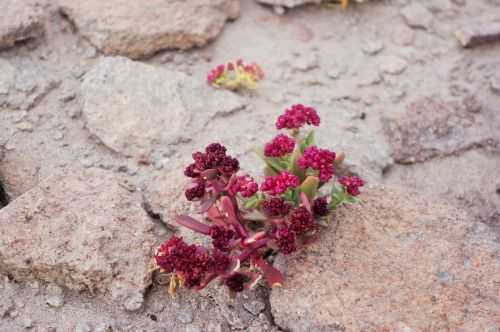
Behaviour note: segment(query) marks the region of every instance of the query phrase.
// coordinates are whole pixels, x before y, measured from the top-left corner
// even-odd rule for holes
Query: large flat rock
[[[7,0],[2,0],[0,3],[0,49],[3,49],[12,47],[17,43],[39,38],[44,35],[45,31],[44,22],[44,15],[41,6],[36,5],[33,1]]]
[[[192,0],[188,1],[168,0],[148,0],[146,4],[140,1],[116,0],[107,1],[93,0],[74,1],[70,0],[58,0],[62,12],[73,22],[79,33],[107,55],[123,55],[135,59],[151,55],[163,49],[185,49],[204,45],[219,35],[228,19],[236,19],[239,15],[240,5],[239,0]]]
[[[437,203],[411,192],[388,187],[374,186],[360,196],[364,203],[341,209],[337,215],[338,225],[336,232],[333,226],[325,231],[321,239],[303,251],[287,259],[287,281],[282,289],[273,289],[271,296],[271,306],[277,325],[293,331],[493,331],[500,326],[500,305],[498,298],[500,291],[500,245],[489,227],[479,223],[471,223],[467,215],[454,207]]]
[[[385,130],[394,159],[397,163],[408,164],[425,161],[432,158],[453,155],[474,148],[481,147],[500,152],[500,121],[495,107],[486,106],[482,109],[443,101],[431,98],[425,97],[410,103],[405,111],[397,114],[386,120]]]
[[[100,294],[131,307],[131,302],[141,304],[143,293],[150,283],[150,261],[153,254],[154,240],[151,221],[141,206],[141,199],[139,193],[130,191],[130,185],[126,183],[126,179],[107,171],[71,169],[64,174],[55,175],[44,180],[36,187],[14,200],[6,207],[0,210],[0,272],[8,274],[19,280],[36,279],[53,282],[71,289],[86,291],[95,294]]]
[[[207,85],[205,81],[189,77],[182,73],[133,61],[123,57],[111,57],[102,59],[85,77],[81,87],[82,106],[87,128],[109,148],[124,155],[133,156],[147,155],[156,148],[174,144],[194,138],[199,132],[213,117],[241,110],[246,106],[242,98],[231,92],[215,90]]]

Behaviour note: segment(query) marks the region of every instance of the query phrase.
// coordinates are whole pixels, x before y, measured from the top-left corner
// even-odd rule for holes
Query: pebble
[[[76,326],[75,331],[76,332],[91,332],[92,330],[92,328],[88,325],[90,324],[84,323],[80,323]]]
[[[283,6],[273,6],[273,11],[276,15],[280,15],[280,16],[285,14],[286,10]]]
[[[193,319],[193,315],[191,311],[183,311],[177,315],[177,320],[185,324],[189,324],[192,323]]]
[[[249,302],[244,302],[243,305],[244,308],[253,315],[256,316],[262,312],[265,308],[265,304],[263,302],[259,301],[251,301]]]
[[[202,332],[202,329],[197,326],[193,325],[188,325],[186,328],[186,332]]]
[[[21,324],[22,322],[22,326],[26,329],[29,329],[33,327],[33,320],[31,318],[27,317],[25,318],[23,318]]]
[[[409,27],[418,29],[422,29],[426,30],[430,28],[433,20],[433,16],[431,12],[426,9],[423,5],[417,2],[412,2],[411,4],[405,7],[401,10],[401,14],[403,17],[406,23]]]
[[[329,78],[334,79],[339,79],[342,75],[346,73],[347,69],[348,68],[343,68],[339,66],[335,65],[328,70],[327,75]]]
[[[362,47],[362,51],[367,54],[370,55],[375,55],[381,52],[384,48],[384,43],[379,40],[371,40],[373,41],[368,41],[363,44]]]
[[[127,299],[123,304],[125,309],[130,312],[138,311],[142,307],[144,300],[143,295],[139,293],[129,296]]]
[[[495,76],[490,79],[490,87],[493,92],[500,95],[500,77]]]
[[[319,67],[319,59],[317,54],[312,52],[311,52],[304,55],[300,55],[295,59],[292,61],[291,66],[296,70],[306,72]]]
[[[81,163],[83,167],[88,168],[92,167],[94,163],[94,161],[88,158],[84,158],[80,160],[80,164]]]
[[[49,297],[46,301],[46,302],[50,307],[57,308],[61,307],[64,305],[64,301],[63,297],[59,295],[54,295],[56,296]]]
[[[27,132],[31,132],[33,131],[33,127],[32,123],[31,123],[27,121],[23,121],[16,124],[16,128],[21,131]]]
[[[415,31],[405,25],[400,25],[394,29],[392,36],[392,39],[393,43],[399,46],[411,46],[415,41]]]
[[[402,73],[406,70],[407,66],[407,62],[403,59],[396,56],[385,56],[380,63],[380,69],[384,72],[388,74],[394,75],[398,75]]]
[[[64,133],[60,131],[56,131],[53,136],[53,139],[57,141],[58,141],[64,138]]]

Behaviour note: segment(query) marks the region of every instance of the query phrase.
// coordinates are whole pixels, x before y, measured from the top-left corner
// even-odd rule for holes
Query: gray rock
[[[137,157],[149,155],[155,148],[165,149],[168,145],[194,139],[200,130],[213,118],[227,115],[244,109],[246,104],[242,98],[235,94],[224,90],[215,90],[202,80],[191,78],[181,73],[132,61],[122,57],[113,57],[102,60],[85,76],[81,89],[83,111],[87,128],[109,148],[124,155]]]
[[[59,0],[61,10],[72,22],[76,26],[78,33],[87,39],[102,52],[108,55],[123,55],[132,58],[139,58],[151,55],[161,50],[170,48],[185,49],[204,45],[219,35],[228,19],[235,19],[239,16],[240,4],[239,0],[214,0],[210,1],[202,0],[178,1],[150,0],[147,6],[139,2],[131,2],[127,0],[112,0],[108,1],[92,0],[79,1],[67,0]]]
[[[49,70],[37,64],[29,63],[21,61],[20,63],[13,63],[7,60],[0,59],[0,71],[2,74],[0,77],[0,109],[5,108],[27,110],[33,107],[41,100],[52,90],[60,84],[60,80],[53,75]]]
[[[23,328],[28,329],[32,328],[34,325],[32,318],[26,317],[24,319],[23,317],[21,324]]]
[[[45,18],[41,7],[34,4],[30,4],[28,1],[2,0],[0,3],[0,11],[1,15],[0,24],[0,49],[13,47],[17,43],[34,39],[38,39],[43,36],[45,32],[44,21]]]
[[[55,308],[59,308],[63,306],[64,304],[64,300],[63,296],[59,296],[55,295],[57,296],[52,296],[48,298],[47,297],[46,303],[51,307]]]
[[[291,63],[292,68],[298,71],[306,72],[319,67],[319,59],[317,54],[313,52],[309,52],[305,54],[298,55],[297,58],[293,59]]]
[[[130,297],[142,294],[151,282],[150,262],[152,249],[155,243],[150,219],[141,206],[141,198],[139,193],[128,190],[122,183],[127,183],[125,178],[114,173],[95,169],[91,170],[83,170],[75,168],[48,178],[4,208],[0,210],[0,253],[0,272],[10,274],[18,280],[40,279],[80,291],[87,291],[121,303]],[[48,303],[57,306],[61,303],[60,296],[51,291]]]
[[[276,6],[286,7],[287,8],[291,8],[304,5],[307,4],[319,4],[323,1],[321,0],[256,0],[258,3]]]
[[[75,332],[91,332],[92,330],[91,326],[87,323],[83,322],[82,323],[78,323],[75,329]]]
[[[363,43],[362,47],[361,47],[363,52],[369,55],[375,55],[379,53],[384,49],[384,45],[382,41],[378,40],[371,40]]]
[[[177,315],[177,320],[184,324],[189,324],[193,322],[193,313],[190,311],[185,310],[183,311]]]
[[[428,29],[432,26],[433,17],[432,13],[424,6],[419,2],[412,2],[410,5],[406,6],[401,10],[401,14],[405,21],[408,26],[412,28],[423,29]]]
[[[265,308],[265,303],[261,302],[263,301],[253,300],[255,301],[243,302],[243,307],[252,314],[256,316],[260,314]]]
[[[406,70],[407,66],[407,64],[406,60],[396,56],[384,56],[381,60],[379,65],[381,70],[385,73],[392,75],[398,75],[402,73]]]

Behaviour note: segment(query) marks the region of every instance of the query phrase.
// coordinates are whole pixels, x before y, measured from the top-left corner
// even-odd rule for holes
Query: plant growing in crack
[[[264,73],[261,67],[257,63],[246,64],[240,59],[235,62],[231,62],[225,65],[223,64],[219,65],[210,71],[210,72],[207,76],[207,83],[212,86],[218,88],[222,88],[235,91],[242,89],[255,89],[258,81],[262,80],[264,77]]]
[[[238,173],[240,166],[238,160],[228,155],[225,147],[218,143],[209,144],[203,152],[194,152],[193,163],[186,167],[184,173],[191,180],[184,194],[189,201],[197,201],[206,220],[201,221],[185,215],[177,217],[176,223],[212,238],[212,248],[207,248],[200,245],[188,244],[181,238],[174,236],[160,246],[155,254],[155,262],[162,272],[171,274],[170,291],[173,295],[178,286],[199,290],[217,279],[235,293],[251,288],[263,277],[270,287],[284,284],[284,276],[272,263],[272,259],[278,252],[288,256],[317,238],[322,227],[327,227],[332,221],[333,211],[343,204],[356,202],[364,181],[355,176],[337,178],[334,174],[334,166],[343,161],[344,155],[315,146],[314,129],[304,133],[304,126],[319,126],[320,118],[314,108],[298,104],[291,107],[278,117],[276,124],[277,130],[288,130],[288,134],[280,133],[257,152],[265,163],[265,178],[260,185],[250,176]]]

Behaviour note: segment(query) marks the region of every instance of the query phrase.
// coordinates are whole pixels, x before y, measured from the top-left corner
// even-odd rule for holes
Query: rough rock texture
[[[397,165],[391,168],[384,180],[386,184],[402,184],[419,192],[437,196],[440,200],[447,199],[464,208],[480,221],[490,225],[500,232],[500,154],[482,149],[474,149],[455,156],[440,158],[436,158],[420,164],[406,165]]]
[[[10,0],[2,0],[0,3],[0,49],[10,48],[16,44],[16,43],[38,38],[44,35],[45,31],[44,22],[44,16],[41,7],[28,1]]]
[[[448,103],[429,98],[421,98],[407,106],[407,110],[392,117],[385,122],[385,131],[392,149],[392,156],[397,163],[410,163],[421,162],[434,157],[455,154],[476,147],[485,147],[500,152],[500,122],[494,109],[485,108],[481,110],[476,107]]]
[[[201,46],[212,40],[222,31],[226,20],[238,18],[239,14],[239,0],[192,0],[188,1],[168,0],[149,0],[146,7],[142,2],[123,0],[102,1],[94,0],[75,1],[71,0],[59,0],[61,11],[72,21],[78,32],[104,53],[108,55],[122,55],[134,58],[139,58],[151,55],[161,50],[170,48],[185,49],[197,46]]]
[[[50,73],[42,66],[37,66],[27,63],[12,64],[9,60],[0,59],[0,71],[2,74],[0,77],[0,109],[4,108],[28,110],[37,104],[46,94],[59,85],[60,81]]]
[[[244,109],[245,105],[242,98],[228,91],[215,91],[203,81],[193,79],[182,73],[159,68],[129,60],[123,56],[103,59],[86,75],[81,88],[83,108],[87,128],[107,146],[113,150],[128,156],[139,156],[150,153],[154,148],[193,139],[213,116],[227,114]]]
[[[321,0],[257,0],[258,3],[266,4],[270,5],[288,7],[286,8],[291,8],[307,4],[319,4],[323,1]]]
[[[336,231],[331,226],[324,234],[321,239],[299,254],[289,257],[287,279],[284,288],[272,290],[271,304],[277,325],[293,331],[490,331],[500,326],[500,304],[497,299],[500,289],[500,245],[488,226],[470,223],[466,214],[450,206],[437,203],[407,191],[379,186],[366,191],[363,195],[363,203],[340,210],[337,216],[338,224]]]
[[[150,282],[149,266],[154,244],[151,221],[141,206],[140,196],[134,192],[127,180],[107,171],[72,169],[61,175],[55,175],[41,182],[38,186],[16,199],[0,211],[0,271],[21,280],[36,278],[56,283],[75,290],[81,290],[108,295],[114,300],[124,304],[127,309],[141,306],[143,293]]]

